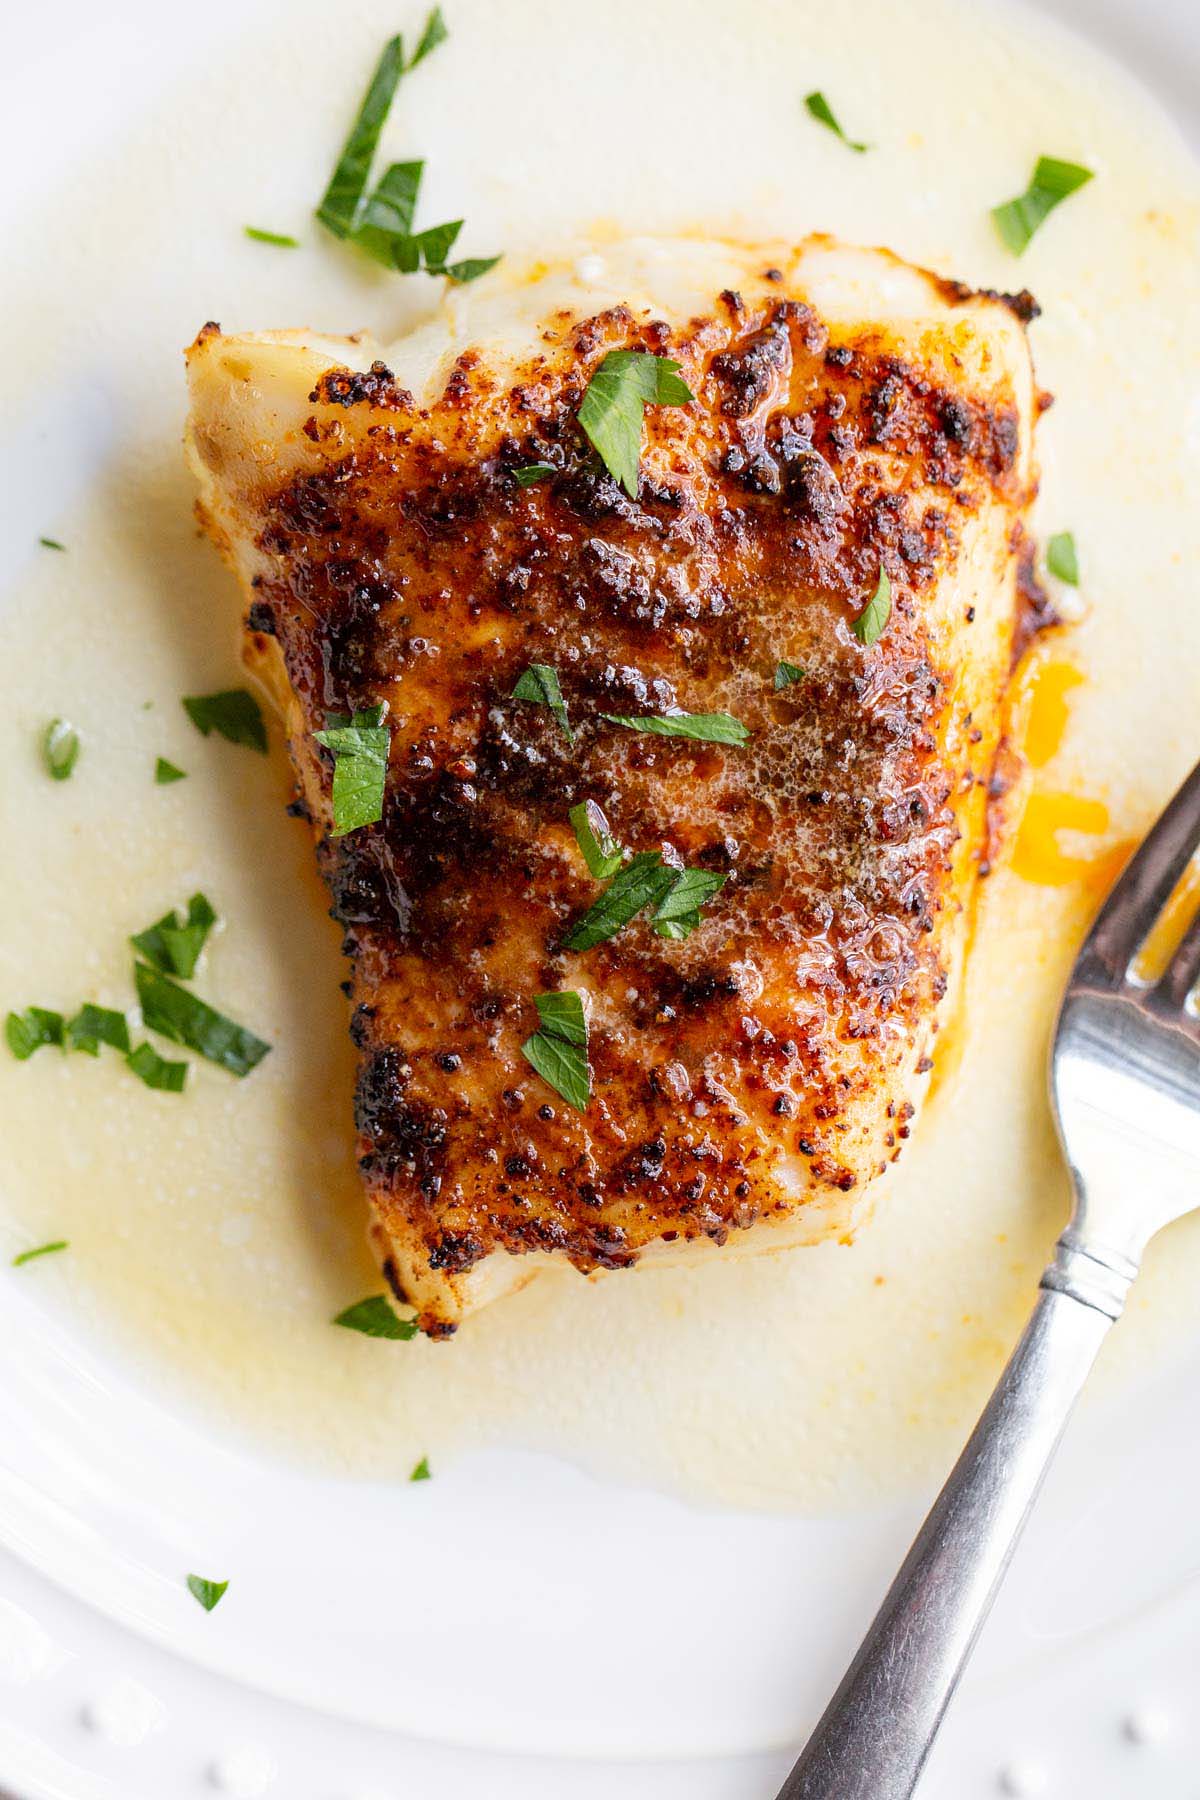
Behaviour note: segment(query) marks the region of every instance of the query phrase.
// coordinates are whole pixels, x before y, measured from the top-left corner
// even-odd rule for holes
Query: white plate
[[[611,1793],[770,1798],[791,1744],[818,1710],[902,1550],[926,1496],[872,1514],[801,1520],[696,1510],[651,1494],[601,1485],[554,1461],[500,1452],[472,1458],[397,1504],[396,1490],[319,1478],[254,1458],[175,1418],[13,1283],[0,1322],[0,1775],[23,1800],[158,1800],[211,1789],[305,1800],[378,1800],[436,1782],[449,1794]],[[1198,1449],[1175,1428],[1193,1415],[1198,1355],[1119,1404],[1084,1415],[1073,1432],[936,1758],[928,1790],[962,1800],[992,1791],[1003,1768],[1011,1792],[1071,1790],[1172,1800],[1194,1791],[1189,1696],[1200,1668]],[[201,33],[194,14],[129,3],[100,27],[93,8],[56,0],[18,19],[1,122],[10,234],[36,229],[36,197],[69,180],[73,158],[125,124],[114,117],[113,95],[130,113],[179,77],[190,58],[230,56],[248,18],[284,17],[272,4],[207,6]],[[85,354],[50,416],[33,418],[0,489],[14,511],[0,539],[0,558],[14,559],[29,527],[104,470],[108,429],[89,415]],[[1189,125],[1200,82],[1200,33],[1189,5],[1064,2],[1051,8],[1118,52]],[[232,1605],[205,1617],[179,1590],[181,1568],[254,1570]],[[629,1758],[618,1775],[585,1759]],[[85,430],[60,430],[74,404]]]

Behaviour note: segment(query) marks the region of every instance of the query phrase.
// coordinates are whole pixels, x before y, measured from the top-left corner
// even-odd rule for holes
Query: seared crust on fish
[[[768,1247],[848,1232],[865,1191],[907,1139],[961,964],[1020,609],[1021,522],[1034,485],[1031,439],[1037,403],[1020,302],[966,292],[889,257],[814,239],[798,247],[636,244],[610,256],[605,277],[586,285],[567,263],[526,279],[502,272],[450,301],[433,323],[391,347],[297,332],[228,337],[207,326],[190,350],[190,450],[206,525],[245,585],[249,663],[279,698],[304,811],[351,960],[358,1147],[380,1258],[393,1291],[435,1335],[552,1260],[594,1273],[698,1245]],[[644,915],[586,953],[567,951],[563,938],[598,895],[566,815],[574,803],[599,803],[620,845],[728,877],[687,938],[657,936]],[[646,409],[637,499],[609,476],[577,423],[584,391],[606,352],[640,349],[676,359],[695,401]],[[331,758],[313,739],[328,718],[384,703],[391,732],[384,819],[341,837],[332,835]],[[576,1112],[521,1057],[538,993],[563,988],[587,997],[593,1097]],[[644,735],[603,719],[672,711],[733,714],[751,733],[745,746]],[[533,663],[556,669],[574,736],[570,742],[549,709],[512,698],[519,676]],[[879,641],[863,644],[852,628],[884,570],[891,581],[891,612]],[[535,461],[554,473],[526,487],[514,472]],[[781,661],[804,675],[777,691]]]

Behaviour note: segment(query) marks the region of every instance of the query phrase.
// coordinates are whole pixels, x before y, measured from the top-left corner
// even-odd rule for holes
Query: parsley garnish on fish
[[[427,1455],[421,1458],[413,1470],[409,1478],[410,1482],[417,1482],[431,1479],[431,1472]]]
[[[512,691],[512,698],[546,706],[550,709],[569,744],[575,743],[556,670],[550,665],[532,664],[522,673]]]
[[[352,715],[330,715],[325,730],[314,733],[315,740],[334,754],[332,801],[335,836],[342,836],[382,819],[391,733],[383,722],[385,709],[382,704]]]
[[[11,1266],[20,1267],[38,1258],[66,1250],[69,1246],[69,1240],[56,1240],[35,1247],[20,1253],[13,1257]]]
[[[588,1028],[581,995],[571,990],[535,995],[534,1001],[540,1020],[539,1029],[521,1044],[521,1053],[537,1072],[576,1110],[585,1110],[590,1096],[591,1073],[587,1054]]]
[[[1093,179],[1093,172],[1082,165],[1043,156],[1039,158],[1029,185],[1025,193],[992,209],[992,216],[1002,241],[1011,252],[1019,256],[1050,213],[1065,199]]]
[[[837,119],[824,95],[819,91],[813,91],[805,96],[804,104],[810,115],[834,134],[851,150],[857,153],[865,153],[870,147],[867,143],[850,139]]]
[[[40,536],[39,541],[40,545],[46,548],[62,552],[66,551],[66,546],[59,541],[47,536]]]
[[[221,690],[211,695],[183,697],[182,705],[195,726],[206,738],[213,730],[232,743],[246,745],[265,755],[268,749],[266,728],[258,701],[245,689]]]
[[[45,729],[42,739],[42,750],[44,765],[53,779],[59,781],[65,780],[71,775],[79,756],[81,745],[76,729],[63,719],[54,719]]]
[[[589,383],[578,413],[579,423],[610,474],[636,499],[644,412],[645,405],[687,405],[696,398],[678,373],[680,363],[643,351],[610,351],[602,360]]]
[[[229,1587],[228,1580],[219,1582],[189,1574],[187,1578],[187,1586],[192,1595],[207,1612],[211,1612],[221,1599]]]
[[[615,874],[623,862],[623,852],[613,837],[604,813],[595,802],[588,800],[571,808],[568,814],[579,847],[591,875],[598,879],[607,879]]]
[[[639,853],[611,879],[608,886],[563,940],[564,949],[581,953],[616,935],[642,911],[652,907],[652,923],[659,936],[683,938],[700,923],[699,907],[719,891],[728,877],[695,869],[681,870],[664,863],[659,851]]]
[[[1079,570],[1077,550],[1072,532],[1064,532],[1053,535],[1047,542],[1046,559],[1048,570],[1059,579],[1076,587],[1079,583]]]
[[[801,666],[785,661],[780,661],[776,668],[774,675],[774,689],[779,692],[804,679],[806,671]]]
[[[384,1294],[367,1298],[350,1306],[334,1318],[333,1324],[370,1337],[402,1341],[407,1341],[416,1336],[418,1328],[414,1319],[400,1319]]]
[[[270,1045],[199,999],[162,972],[139,961],[135,965],[135,981],[145,1027],[187,1047],[239,1077],[245,1076],[269,1053]]]
[[[217,921],[217,914],[204,894],[198,892],[190,898],[186,920],[181,918],[174,909],[142,932],[131,937],[132,944],[158,971],[184,979],[191,979],[207,938]]]
[[[186,778],[186,772],[179,768],[168,760],[160,756],[156,760],[154,778],[156,785],[168,785]]]
[[[520,487],[528,487],[553,476],[557,473],[553,465],[545,462],[534,462],[512,469],[512,475]]]
[[[498,256],[447,263],[446,258],[462,228],[462,219],[414,232],[412,228],[424,167],[421,161],[391,164],[368,197],[367,189],[378,142],[402,75],[415,69],[449,34],[439,7],[429,15],[415,53],[406,63],[400,35],[388,40],[317,212],[318,219],[338,238],[354,242],[375,260],[404,274],[422,269],[461,284],[475,280],[500,260]]]
[[[739,745],[745,744],[751,736],[748,728],[731,715],[722,712],[702,714],[680,713],[634,716],[602,714],[601,718],[627,729],[670,737]]]
[[[890,616],[891,606],[891,583],[886,571],[881,567],[876,590],[861,611],[852,622],[851,630],[860,643],[866,647],[874,645],[882,635]]]

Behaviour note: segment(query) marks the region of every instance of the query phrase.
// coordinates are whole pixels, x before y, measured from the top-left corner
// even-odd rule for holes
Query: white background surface
[[[6,1293],[0,1346],[0,1776],[22,1800],[168,1800],[215,1792],[306,1800],[383,1800],[435,1785],[445,1794],[769,1800],[790,1758],[781,1744],[831,1687],[903,1548],[921,1501],[872,1521],[794,1521],[692,1511],[672,1501],[603,1487],[560,1465],[512,1455],[478,1458],[407,1500],[396,1582],[366,1580],[344,1531],[346,1492],[337,1483],[261,1466],[175,1422],[90,1359],[19,1295]],[[1192,1541],[1200,1452],[1170,1427],[1194,1418],[1194,1371],[1184,1368],[1117,1414],[1079,1420],[922,1791],[954,1800],[1003,1791],[1192,1800],[1197,1753],[1194,1696],[1200,1665],[1200,1602],[1178,1546]],[[206,6],[201,40],[192,14],[127,3],[114,16],[57,3],[11,21],[1,128],[13,214],[28,209],[29,187],[59,187],[87,146],[195,54],[211,55],[233,6]],[[1200,39],[1185,5],[1080,4],[1053,8],[1111,47],[1187,119],[1200,91]],[[179,1593],[179,1569],[271,1565],[279,1578],[207,1618]],[[372,1615],[401,1601],[421,1633],[400,1694],[390,1658],[371,1658]],[[472,1544],[471,1616],[446,1607],[446,1573],[466,1537]],[[354,1515],[366,1537],[386,1534],[394,1494],[356,1488]],[[7,477],[2,496],[17,505],[0,547],[26,537],[39,474],[27,471],[25,494]],[[654,1763],[580,1760],[640,1756],[653,1746]],[[620,1545],[620,1562],[598,1581],[609,1548]]]

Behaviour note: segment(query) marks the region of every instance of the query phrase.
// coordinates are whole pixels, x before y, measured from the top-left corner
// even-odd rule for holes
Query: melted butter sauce
[[[744,8],[614,0],[603,15],[542,0],[456,0],[450,41],[403,88],[384,156],[429,155],[423,223],[466,212],[463,254],[544,250],[556,238],[692,231],[758,237],[828,229],[986,285],[1033,287],[1046,310],[1032,331],[1040,378],[1059,401],[1040,426],[1042,531],[1073,529],[1084,560],[1086,617],[1047,652],[1028,724],[1035,792],[1011,858],[983,884],[964,1007],[918,1130],[853,1243],[586,1284],[569,1273],[545,1279],[471,1323],[451,1346],[378,1344],[330,1328],[331,1314],[379,1285],[366,1251],[350,1127],[351,1066],[337,942],[302,827],[283,816],[289,785],[277,732],[269,760],[193,732],[178,697],[236,683],[234,589],[194,530],[178,445],[184,400],[179,349],[209,316],[232,330],[291,325],[392,336],[430,311],[438,287],[363,267],[304,223],[381,41],[402,21],[378,0],[333,9],[297,0],[284,29],[229,45],[41,212],[6,280],[6,321],[59,466],[80,465],[77,497],[58,478],[54,515],[30,520],[30,560],[0,614],[0,651],[14,698],[0,714],[6,878],[0,889],[0,1005],[131,1002],[128,935],[202,887],[226,921],[197,978],[198,991],[273,1041],[273,1054],[245,1083],[196,1063],[184,1097],[149,1093],[112,1056],[0,1060],[0,1255],[63,1235],[70,1252],[4,1273],[165,1400],[273,1452],[383,1478],[496,1441],[549,1449],[616,1477],[734,1504],[819,1509],[850,1505],[942,1470],[1009,1350],[1068,1203],[1044,1094],[1044,1048],[1061,981],[1119,852],[1141,834],[1196,754],[1200,522],[1190,489],[1200,437],[1200,176],[1171,129],[1113,65],[1022,14],[950,0],[854,0],[852,17],[817,0],[758,0]],[[1200,1270],[1200,1232],[1186,1220],[1153,1250],[1108,1358],[1108,1383],[1150,1379],[1189,1329]],[[1056,213],[1018,264],[995,241],[986,208],[1020,189],[1041,152],[1087,161],[1098,179]],[[527,91],[531,47],[572,89],[531,131],[512,129],[511,94]],[[36,733],[55,714],[76,722],[85,746],[72,780],[51,785],[37,764]],[[856,157],[802,115],[801,95],[817,86],[875,153]],[[243,242],[243,218],[308,238],[293,254]],[[187,770],[186,782],[153,786],[157,754]],[[666,62],[621,54],[650,31]],[[66,556],[35,550],[40,530],[67,543]],[[638,128],[614,133],[614,93]]]

